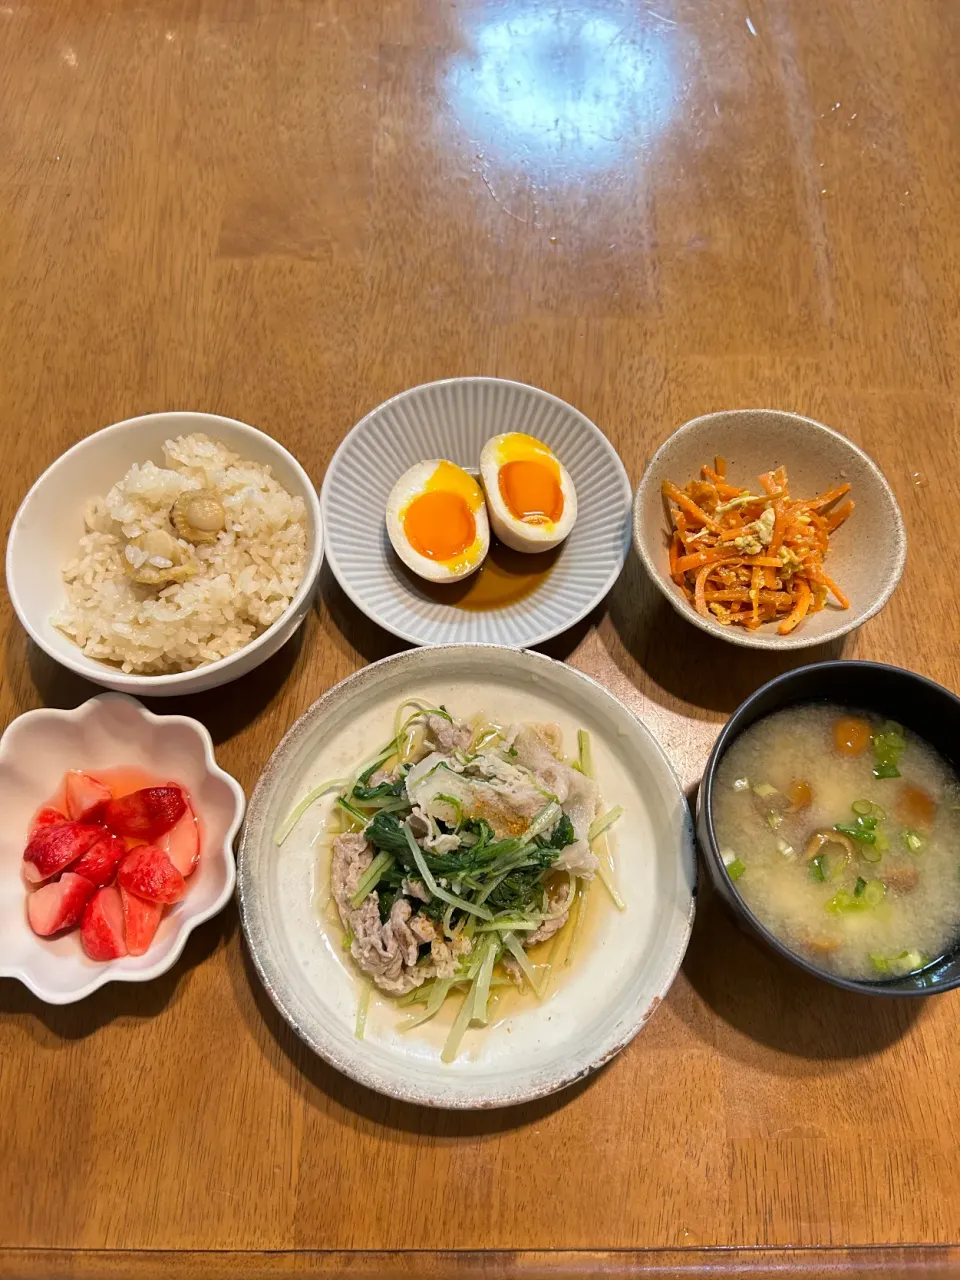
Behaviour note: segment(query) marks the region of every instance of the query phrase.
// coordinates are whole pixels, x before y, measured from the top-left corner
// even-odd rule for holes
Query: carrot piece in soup
[[[834,747],[840,754],[850,756],[858,756],[865,751],[870,742],[871,732],[869,723],[861,718],[853,717],[841,717],[833,723],[833,735]]]

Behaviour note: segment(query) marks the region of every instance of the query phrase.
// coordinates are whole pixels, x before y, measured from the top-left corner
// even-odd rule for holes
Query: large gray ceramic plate
[[[334,1066],[366,1086],[411,1102],[447,1108],[499,1107],[549,1094],[594,1070],[630,1042],[667,992],[683,957],[693,918],[696,871],[690,814],[673,770],[651,733],[611,694],[583,674],[541,655],[498,646],[458,645],[410,651],[368,666],[331,689],[294,724],[271,758],[253,794],[241,847],[238,881],[243,926],[256,967],[272,1000],[302,1040]],[[626,812],[616,830],[618,878],[628,908],[622,914],[604,900],[602,886],[594,886],[592,916],[574,964],[563,972],[545,1002],[524,1004],[487,1029],[468,1031],[458,1061],[446,1066],[439,1059],[446,1027],[432,1023],[404,1035],[397,1031],[400,1014],[388,1000],[374,1002],[362,1042],[355,1037],[358,980],[337,932],[323,917],[330,858],[320,852],[324,806],[315,808],[279,849],[275,841],[276,829],[301,796],[322,781],[343,775],[392,736],[396,705],[415,696],[467,717],[482,710],[500,720],[558,721],[572,752],[580,726],[591,732],[597,774],[605,805],[621,804]]]

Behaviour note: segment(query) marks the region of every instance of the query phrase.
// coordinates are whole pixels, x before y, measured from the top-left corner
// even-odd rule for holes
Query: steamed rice
[[[63,568],[67,600],[51,619],[88,657],[118,665],[125,673],[158,674],[188,670],[231,655],[255,639],[284,613],[302,582],[307,556],[307,524],[304,500],[290,495],[272,476],[269,467],[244,460],[201,433],[166,441],[164,468],[149,462],[134,466],[110,492],[87,503],[84,513],[86,532],[79,541],[78,556]],[[179,538],[179,546],[199,568],[187,581],[154,588],[138,584],[127,574],[126,541],[155,528],[173,534],[169,509],[184,490],[214,490],[226,511],[226,526],[212,543],[197,545]]]

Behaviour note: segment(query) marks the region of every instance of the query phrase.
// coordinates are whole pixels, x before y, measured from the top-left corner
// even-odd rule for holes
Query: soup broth
[[[716,836],[727,871],[750,910],[779,940],[818,966],[852,979],[880,980],[921,969],[946,952],[960,936],[960,784],[955,773],[923,739],[879,717],[834,706],[807,706],[780,710],[749,727],[731,746],[717,768],[712,809]]]

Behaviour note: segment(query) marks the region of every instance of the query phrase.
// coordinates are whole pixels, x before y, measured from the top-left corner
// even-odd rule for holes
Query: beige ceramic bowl
[[[850,440],[818,422],[796,414],[770,409],[721,411],[691,420],[671,435],[658,450],[645,471],[633,504],[633,542],[651,577],[678,612],[700,628],[733,643],[753,648],[796,649],[831,641],[858,627],[882,608],[897,585],[905,563],[906,539],[901,515],[892,490],[876,464]],[[790,636],[778,636],[775,622],[752,631],[702,618],[669,576],[668,541],[670,518],[660,490],[665,479],[682,487],[718,454],[726,458],[730,482],[739,486],[756,485],[758,475],[782,464],[787,467],[791,494],[796,497],[812,496],[845,481],[850,482],[855,511],[832,539],[826,569],[852,602],[846,611],[830,602],[821,612],[808,616]]]

